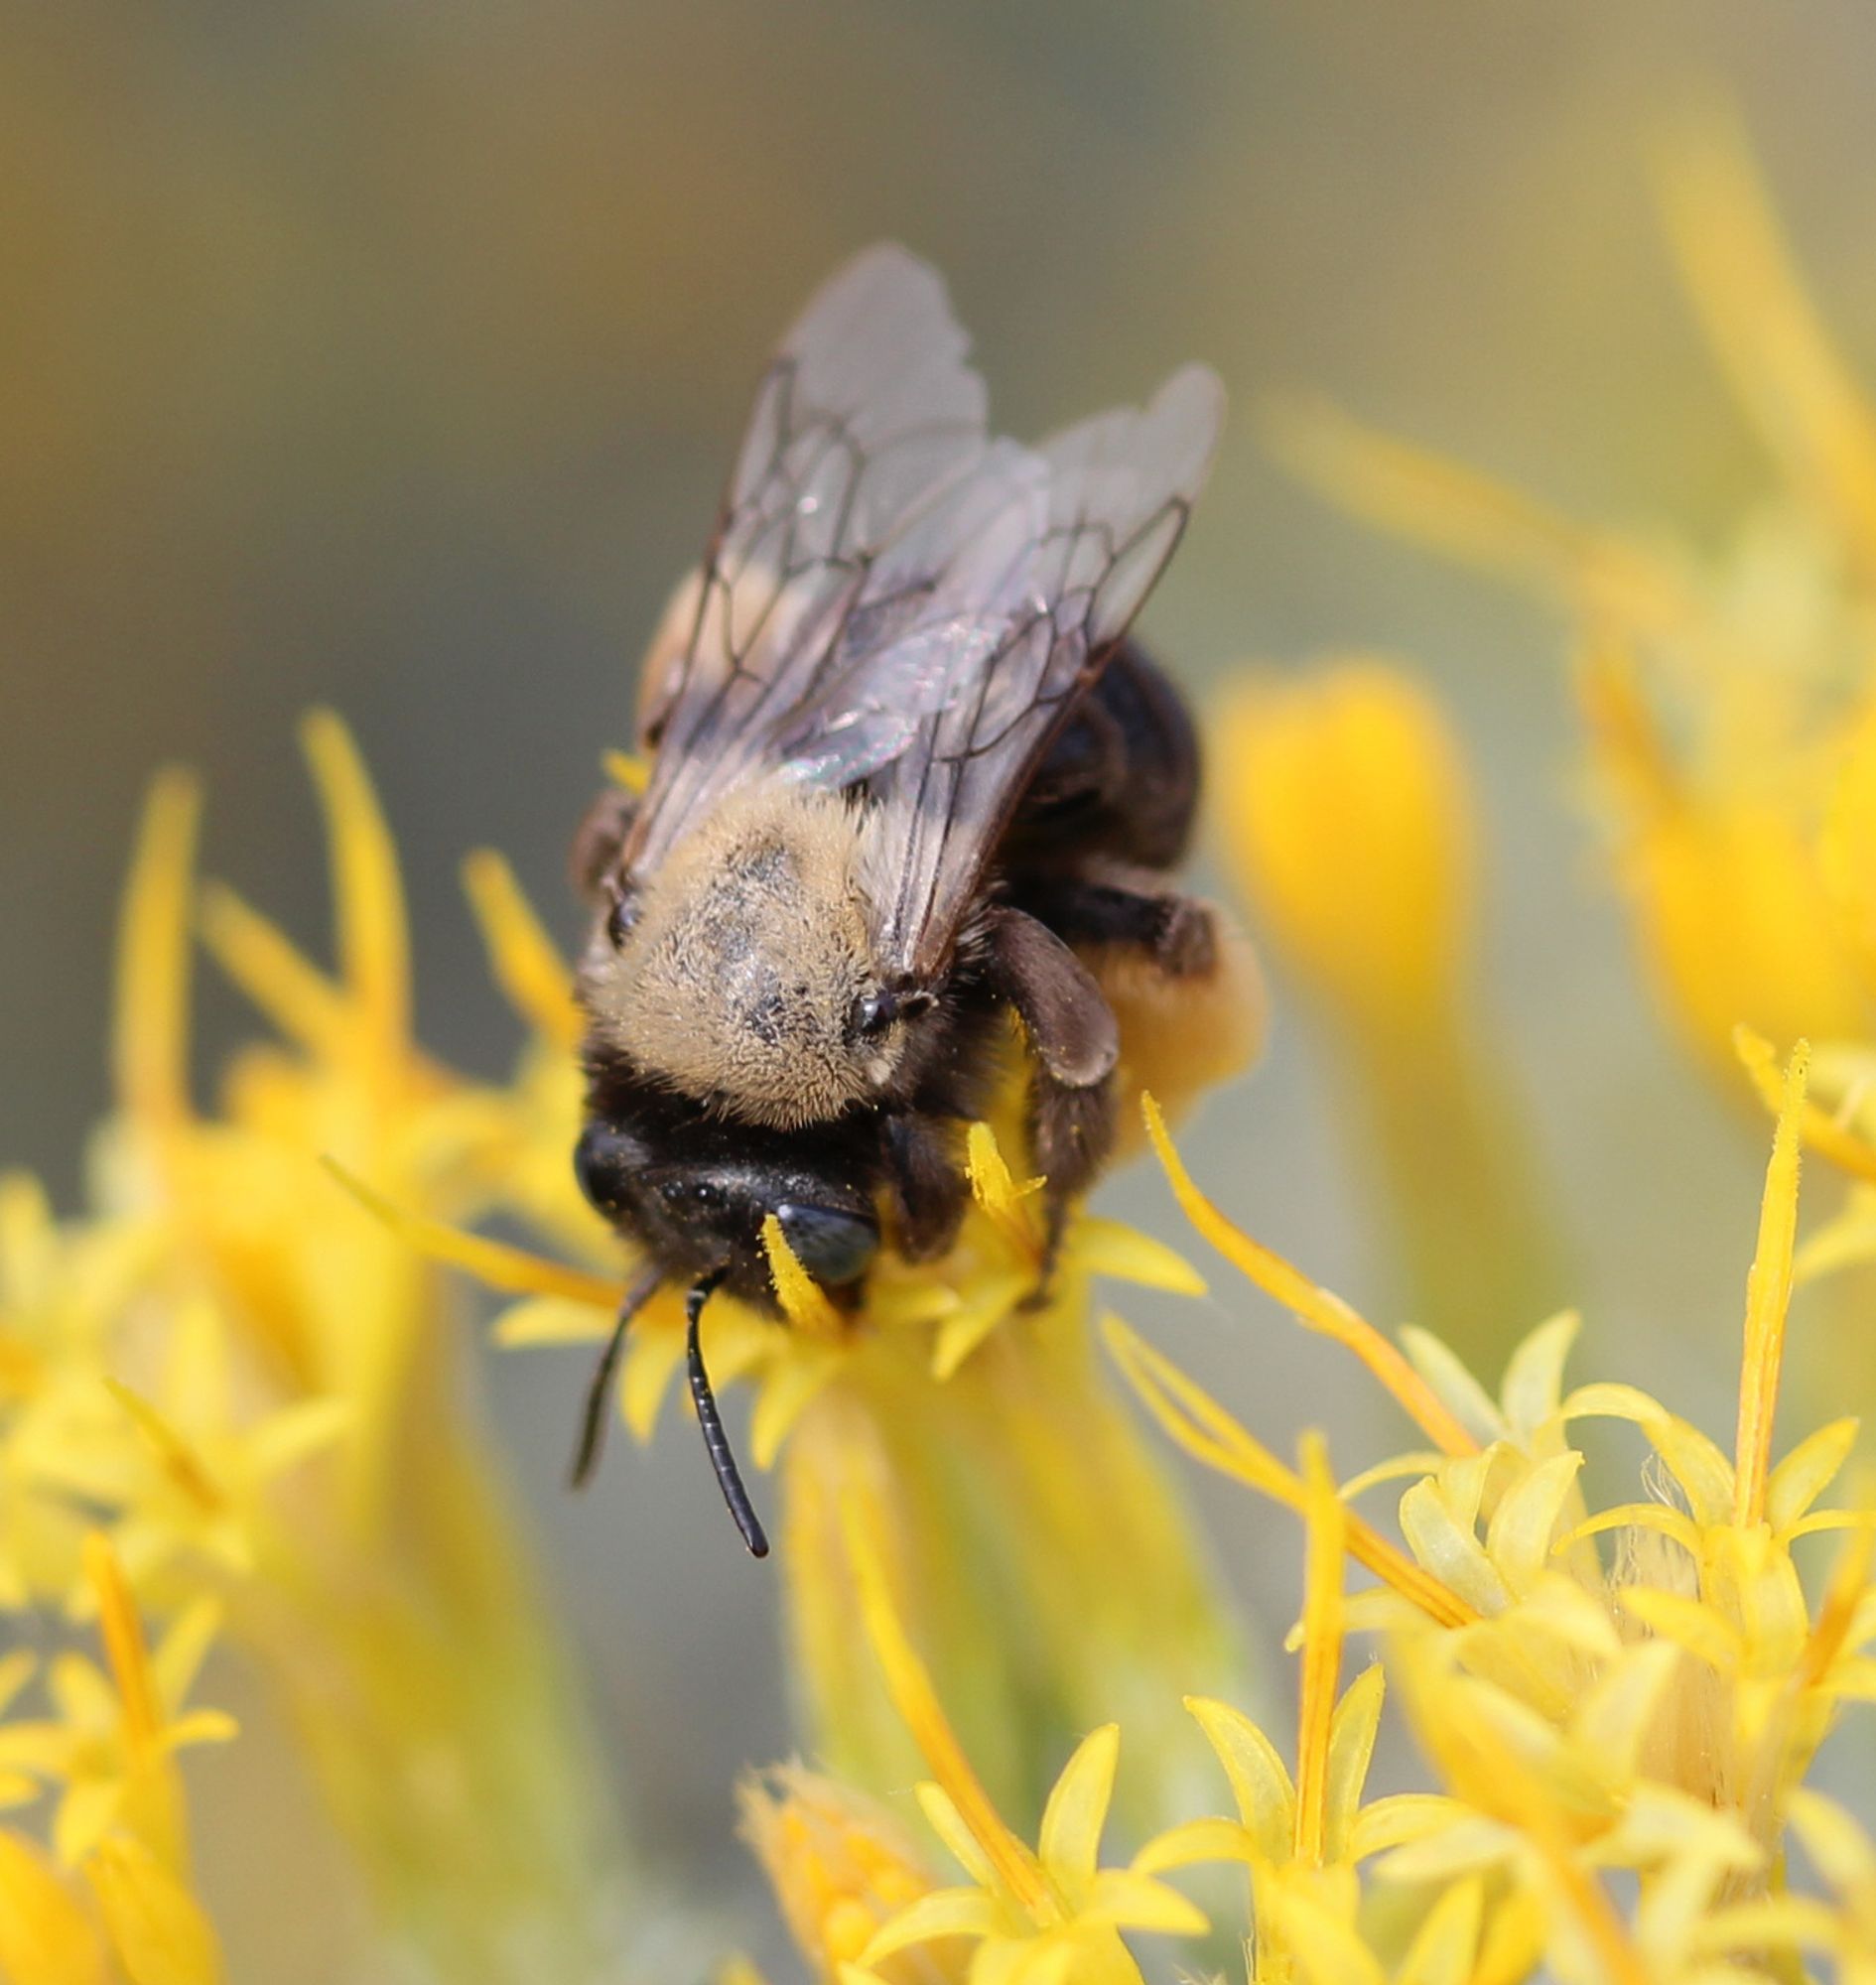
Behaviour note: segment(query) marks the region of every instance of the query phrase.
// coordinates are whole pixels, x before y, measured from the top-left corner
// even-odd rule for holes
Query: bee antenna
[[[586,1487],[597,1467],[603,1443],[607,1402],[611,1382],[631,1322],[661,1286],[662,1274],[653,1266],[628,1288],[619,1305],[614,1326],[599,1358],[587,1392],[580,1434],[570,1473],[569,1486],[576,1490]]]
[[[718,1267],[693,1284],[687,1298],[687,1369],[690,1387],[706,1448],[728,1508],[751,1556],[761,1558],[768,1554],[768,1540],[747,1494],[726,1433],[701,1352],[700,1323],[705,1304],[727,1276],[728,1267]]]

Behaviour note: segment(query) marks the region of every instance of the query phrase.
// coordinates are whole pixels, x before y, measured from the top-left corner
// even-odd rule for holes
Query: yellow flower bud
[[[1459,752],[1439,712],[1407,674],[1380,659],[1354,657],[1330,663],[1301,679],[1253,678],[1228,697],[1220,717],[1216,774],[1229,856],[1270,939],[1292,970],[1364,1031],[1411,1033],[1452,1010],[1456,978],[1468,947],[1474,895],[1472,809]]]
[[[856,1963],[883,1922],[936,1886],[912,1836],[882,1804],[792,1762],[743,1780],[738,1796],[742,1834],[761,1864],[792,1936],[817,1976],[834,1984],[843,1964]]]

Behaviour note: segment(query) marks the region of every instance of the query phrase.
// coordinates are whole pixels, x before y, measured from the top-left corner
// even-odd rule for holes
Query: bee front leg
[[[1019,909],[1004,904],[993,913],[989,932],[992,981],[1020,1016],[1034,1055],[1029,1094],[1028,1123],[1032,1160],[1046,1180],[1046,1253],[1038,1298],[1044,1293],[1069,1209],[1094,1180],[1112,1145],[1114,1125],[1113,1072],[1119,1056],[1119,1033],[1113,1012],[1095,978],[1056,933]]]
[[[898,1251],[907,1260],[932,1260],[950,1252],[970,1197],[951,1139],[932,1118],[906,1115],[887,1119],[882,1133],[886,1173],[894,1213]]]
[[[635,796],[615,787],[606,789],[592,803],[577,829],[568,863],[576,889],[586,901],[598,903],[617,861],[637,816],[638,802]]]

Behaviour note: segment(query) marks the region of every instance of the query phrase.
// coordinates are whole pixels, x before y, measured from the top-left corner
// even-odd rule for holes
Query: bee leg
[[[930,1260],[946,1255],[955,1240],[969,1197],[969,1187],[959,1168],[951,1141],[930,1118],[901,1116],[887,1119],[882,1135],[886,1170],[896,1216],[898,1250],[909,1260]]]
[[[647,1270],[627,1291],[620,1304],[612,1330],[599,1358],[587,1393],[580,1435],[570,1473],[570,1488],[584,1489],[596,1469],[603,1446],[611,1382],[631,1321],[658,1290],[663,1278],[655,1267]]]
[[[1079,949],[1123,948],[1140,954],[1156,969],[1171,978],[1203,977],[1217,964],[1218,940],[1214,911],[1196,898],[1148,886],[1132,886],[1138,871],[1111,870],[1116,879],[1083,876],[1052,879],[1029,891],[1017,891],[1022,907],[1069,945]]]
[[[1113,1147],[1115,1124],[1115,1095],[1111,1076],[1079,1089],[1062,1083],[1039,1063],[1032,1074],[1028,1103],[1028,1126],[1032,1161],[1044,1179],[1044,1256],[1038,1283],[1028,1302],[1037,1307],[1048,1297],[1056,1258],[1070,1212],[1095,1179]]]
[[[577,829],[569,858],[570,876],[583,899],[597,903],[632,829],[639,805],[635,796],[616,788],[608,788],[592,803]]]
[[[768,1555],[769,1544],[746,1491],[723,1424],[701,1352],[700,1321],[706,1302],[726,1277],[728,1268],[717,1268],[693,1284],[686,1301],[687,1326],[686,1355],[689,1384],[708,1454],[728,1508],[751,1556],[759,1558]]]

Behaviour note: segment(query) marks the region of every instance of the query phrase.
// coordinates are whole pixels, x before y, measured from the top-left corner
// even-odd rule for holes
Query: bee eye
[[[850,1020],[851,1032],[857,1036],[867,1037],[880,1035],[896,1020],[916,1018],[933,1004],[933,995],[927,991],[880,988],[862,995],[854,1004]]]
[[[855,1280],[866,1270],[879,1245],[876,1224],[863,1216],[830,1208],[785,1203],[776,1208],[776,1216],[791,1250],[807,1270],[819,1281],[834,1286]]]
[[[635,896],[621,892],[614,901],[607,918],[607,936],[614,949],[621,949],[639,919],[639,910]]]

